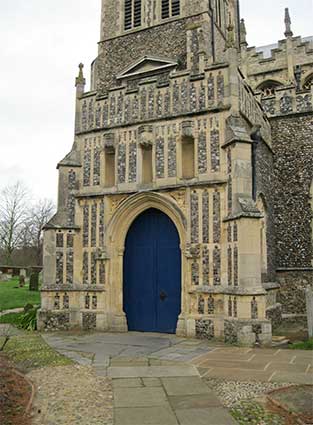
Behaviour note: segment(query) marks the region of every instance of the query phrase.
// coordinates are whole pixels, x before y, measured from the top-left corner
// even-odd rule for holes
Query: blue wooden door
[[[181,309],[181,257],[179,236],[175,226],[168,216],[156,209],[149,209],[143,213],[135,220],[130,228],[126,239],[124,259],[124,287],[123,291],[124,307],[128,323],[128,329],[132,331],[175,333],[178,319]]]

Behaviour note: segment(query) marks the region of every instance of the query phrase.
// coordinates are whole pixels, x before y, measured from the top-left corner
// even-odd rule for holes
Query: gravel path
[[[239,402],[243,400],[250,400],[260,396],[268,392],[276,389],[285,387],[291,384],[257,382],[251,381],[245,382],[231,381],[227,381],[219,379],[207,378],[205,380],[208,386],[215,392],[222,402],[224,406],[230,408],[235,406]]]
[[[34,400],[32,413],[33,419],[32,425],[113,425],[113,397],[111,379],[96,376],[92,368],[88,366],[82,366],[76,365],[71,366],[38,369],[29,373],[28,378],[36,385],[36,395]]]

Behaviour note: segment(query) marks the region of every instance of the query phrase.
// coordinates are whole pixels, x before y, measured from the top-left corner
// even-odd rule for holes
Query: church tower
[[[240,27],[238,0],[102,0],[101,33],[98,56],[93,63],[90,91],[86,92],[82,64],[76,82],[76,105],[75,140],[72,150],[59,164],[59,192],[58,213],[45,228],[44,249],[44,282],[39,323],[41,328],[80,328],[114,331],[130,330],[174,333],[208,339],[217,338],[244,344],[265,343],[271,341],[271,324],[266,318],[266,292],[262,283],[266,276],[262,235],[265,214],[257,205],[255,187],[256,171],[253,159],[253,146],[258,143],[271,144],[269,123],[239,69]]]

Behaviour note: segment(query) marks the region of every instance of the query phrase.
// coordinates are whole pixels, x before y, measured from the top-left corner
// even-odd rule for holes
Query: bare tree
[[[0,194],[0,246],[3,251],[7,265],[11,265],[12,255],[14,250],[20,247],[25,227],[28,217],[29,193],[25,186],[19,182],[18,182],[13,185],[10,185],[4,188]]]
[[[37,266],[41,265],[42,261],[42,230],[44,226],[52,217],[55,212],[55,207],[54,203],[50,200],[46,199],[42,199],[37,202],[30,210],[29,214],[28,223],[26,227],[24,236],[25,240],[26,246],[33,246],[36,250]]]

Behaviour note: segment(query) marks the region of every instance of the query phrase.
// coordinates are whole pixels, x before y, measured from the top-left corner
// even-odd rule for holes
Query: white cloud
[[[1,39],[0,94],[0,188],[15,180],[21,180],[32,189],[33,195],[45,198],[50,197],[56,199],[57,185],[56,163],[70,150],[73,140],[74,102],[75,93],[74,82],[78,71],[77,66],[80,61],[85,62],[87,77],[89,65],[97,54],[97,44],[99,40],[100,0],[0,0],[0,35]],[[241,0],[242,15],[246,20],[250,45],[262,45],[275,42],[284,36],[284,7],[289,6],[293,23],[294,34],[310,35],[312,18],[312,0]]]

